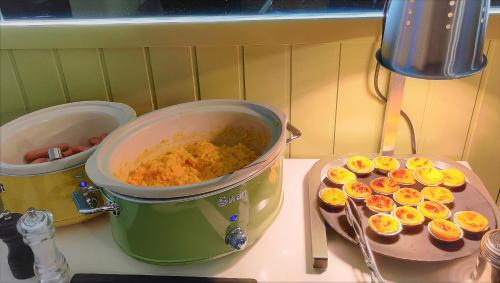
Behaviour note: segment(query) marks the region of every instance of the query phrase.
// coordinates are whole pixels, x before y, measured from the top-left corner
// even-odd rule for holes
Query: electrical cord
[[[414,154],[416,154],[416,141],[414,128],[410,118],[402,109],[399,114],[403,117],[407,124],[409,128],[410,133],[410,137],[412,152]],[[380,64],[378,61],[377,63],[374,76],[374,87],[377,95],[379,99],[385,103],[387,103],[387,98],[382,93],[379,88],[379,78]]]

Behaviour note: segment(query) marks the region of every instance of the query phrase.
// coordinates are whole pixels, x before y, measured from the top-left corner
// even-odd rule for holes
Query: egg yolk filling
[[[370,219],[370,226],[376,231],[382,234],[387,234],[396,232],[399,228],[398,222],[396,222],[393,218],[386,216],[380,215],[376,215]]]

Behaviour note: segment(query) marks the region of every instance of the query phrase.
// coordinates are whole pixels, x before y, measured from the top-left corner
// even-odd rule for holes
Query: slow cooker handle
[[[301,131],[290,123],[287,123],[287,129],[291,134],[291,136],[286,139],[286,143],[288,144],[298,138],[301,137],[302,133]]]
[[[90,186],[80,191],[72,192],[72,198],[75,205],[80,214],[93,214],[103,212],[112,212],[116,216],[120,214],[120,207],[116,203],[109,200],[107,204],[103,206],[98,207],[96,199],[92,196],[88,196],[90,192],[101,192],[101,188],[97,186]]]

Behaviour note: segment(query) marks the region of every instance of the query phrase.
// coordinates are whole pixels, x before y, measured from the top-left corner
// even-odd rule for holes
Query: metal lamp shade
[[[486,66],[487,60],[483,53],[483,43],[487,24],[490,2],[489,0],[388,0],[385,9],[384,26],[382,44],[376,55],[381,65],[392,71],[406,76],[434,80],[454,79],[467,76],[478,72]]]

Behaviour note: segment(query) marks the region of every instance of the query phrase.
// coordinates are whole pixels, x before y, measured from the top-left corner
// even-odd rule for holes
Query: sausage
[[[39,158],[48,158],[48,152],[49,148],[56,148],[54,147],[60,148],[63,152],[67,150],[70,146],[66,143],[61,143],[59,144],[53,145],[49,147],[41,148],[33,150],[30,151],[25,154],[24,158],[27,162],[31,162]]]
[[[40,158],[38,158],[32,161],[31,164],[34,164],[47,162],[49,161],[48,158],[44,157]]]
[[[72,148],[68,148],[67,150],[62,152],[62,156],[65,157],[71,156],[72,155],[76,153],[76,152],[73,151]]]
[[[87,150],[91,147],[84,145],[75,145],[77,146],[72,146],[71,148],[74,153],[74,154],[82,152]]]
[[[100,144],[108,134],[106,133],[102,133],[98,136],[95,136],[90,138],[88,141],[88,143],[92,146],[94,146]]]
[[[100,137],[97,136],[89,138],[88,143],[92,146],[98,145],[98,144],[102,141]]]

